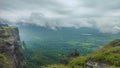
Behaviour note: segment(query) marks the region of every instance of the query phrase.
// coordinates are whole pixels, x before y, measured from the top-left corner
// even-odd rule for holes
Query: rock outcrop
[[[88,60],[86,63],[87,66],[93,68],[93,67],[96,68],[103,68],[111,66],[110,65],[110,64],[102,62],[99,62]]]
[[[6,24],[0,24],[0,68],[22,68],[23,64],[22,66],[22,49],[19,36],[19,32],[18,28],[9,26]]]

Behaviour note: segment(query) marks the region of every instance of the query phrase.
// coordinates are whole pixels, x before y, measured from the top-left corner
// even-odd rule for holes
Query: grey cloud
[[[81,16],[85,17],[90,16],[99,16],[104,15],[109,12],[112,11],[114,14],[114,10],[115,11],[119,10],[120,6],[119,5],[120,1],[118,0],[8,0],[10,1],[6,0],[0,0],[0,12],[11,11],[17,11],[15,12],[23,10],[33,13],[31,12],[36,11],[41,12],[45,14],[46,13],[51,13],[51,15],[58,16],[56,15],[61,15],[66,16],[64,15],[71,17],[80,17],[78,16],[82,17]],[[71,3],[74,2],[76,3]]]
[[[86,3],[85,6],[90,7],[94,7],[100,9],[104,9],[102,8],[107,9],[119,9],[120,7],[119,2],[120,4],[120,0],[83,0],[84,3]]]
[[[34,0],[36,1],[32,0],[8,0],[10,1],[5,0],[1,0],[0,2],[1,6],[0,9],[4,9],[2,10],[9,8],[13,10],[14,10],[18,9],[16,10],[24,9],[31,9],[29,8],[33,9],[36,8],[40,9],[37,7],[41,7],[40,8],[44,6],[45,7],[46,6],[50,6],[51,2],[52,1],[47,0],[49,1],[43,0]]]
[[[24,23],[31,23],[35,22],[33,23],[42,27],[49,27],[54,30],[57,30],[57,28],[66,27],[73,27],[77,29],[82,27],[86,27],[95,28],[99,30],[100,32],[105,33],[111,33],[115,34],[120,32],[120,17],[97,17],[83,18],[75,18],[77,19],[69,18],[65,18],[51,19],[46,17],[42,14],[36,13],[32,13],[32,14],[28,19],[24,19]]]
[[[94,27],[104,33],[116,33],[120,32],[120,19],[120,0],[0,0],[0,18],[3,18],[12,21],[13,23],[17,23],[19,21],[23,21],[26,23],[32,23],[41,26],[46,27],[48,26],[52,28],[50,29],[56,29],[56,27],[73,27],[77,28],[84,27]],[[113,30],[110,30],[111,29]]]

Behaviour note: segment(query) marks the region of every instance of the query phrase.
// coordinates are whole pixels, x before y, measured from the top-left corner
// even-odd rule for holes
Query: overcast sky
[[[43,27],[49,26],[53,29],[56,29],[56,27],[73,27],[77,28],[84,27],[94,27],[98,29],[102,32],[106,33],[116,33],[120,32],[120,0],[0,0],[0,18],[3,18],[11,21],[15,23],[19,21],[21,21],[27,23],[31,23],[36,24],[40,26],[45,26]]]

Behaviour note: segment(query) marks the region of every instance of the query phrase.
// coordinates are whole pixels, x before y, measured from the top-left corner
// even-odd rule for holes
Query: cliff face
[[[5,25],[1,24],[0,25],[0,68],[22,68],[22,50],[20,42],[19,33],[19,32],[18,28],[11,27],[7,25],[3,24]]]

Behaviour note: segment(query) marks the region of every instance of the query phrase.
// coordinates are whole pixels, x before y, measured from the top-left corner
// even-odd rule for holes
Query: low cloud
[[[83,27],[87,27],[99,29],[100,32],[107,33],[111,33],[115,34],[120,32],[120,4],[120,0],[84,0],[33,0],[0,0],[0,18],[8,20],[12,22],[13,24],[16,23],[20,22],[29,23],[35,24],[44,27],[49,27],[52,29],[57,30],[57,28],[64,27],[73,27],[77,29]]]
[[[77,29],[82,27],[86,27],[95,28],[99,30],[100,32],[105,33],[111,33],[115,34],[120,32],[120,17],[91,17],[85,18],[87,17],[83,18],[74,18],[76,19],[72,18],[57,18],[53,19],[45,17],[43,14],[37,13],[32,13],[30,16],[30,17],[24,19],[20,19],[18,20],[19,22],[28,23],[35,24],[42,27],[49,27],[54,30],[57,30],[57,28],[66,27],[70,28],[73,27]]]

